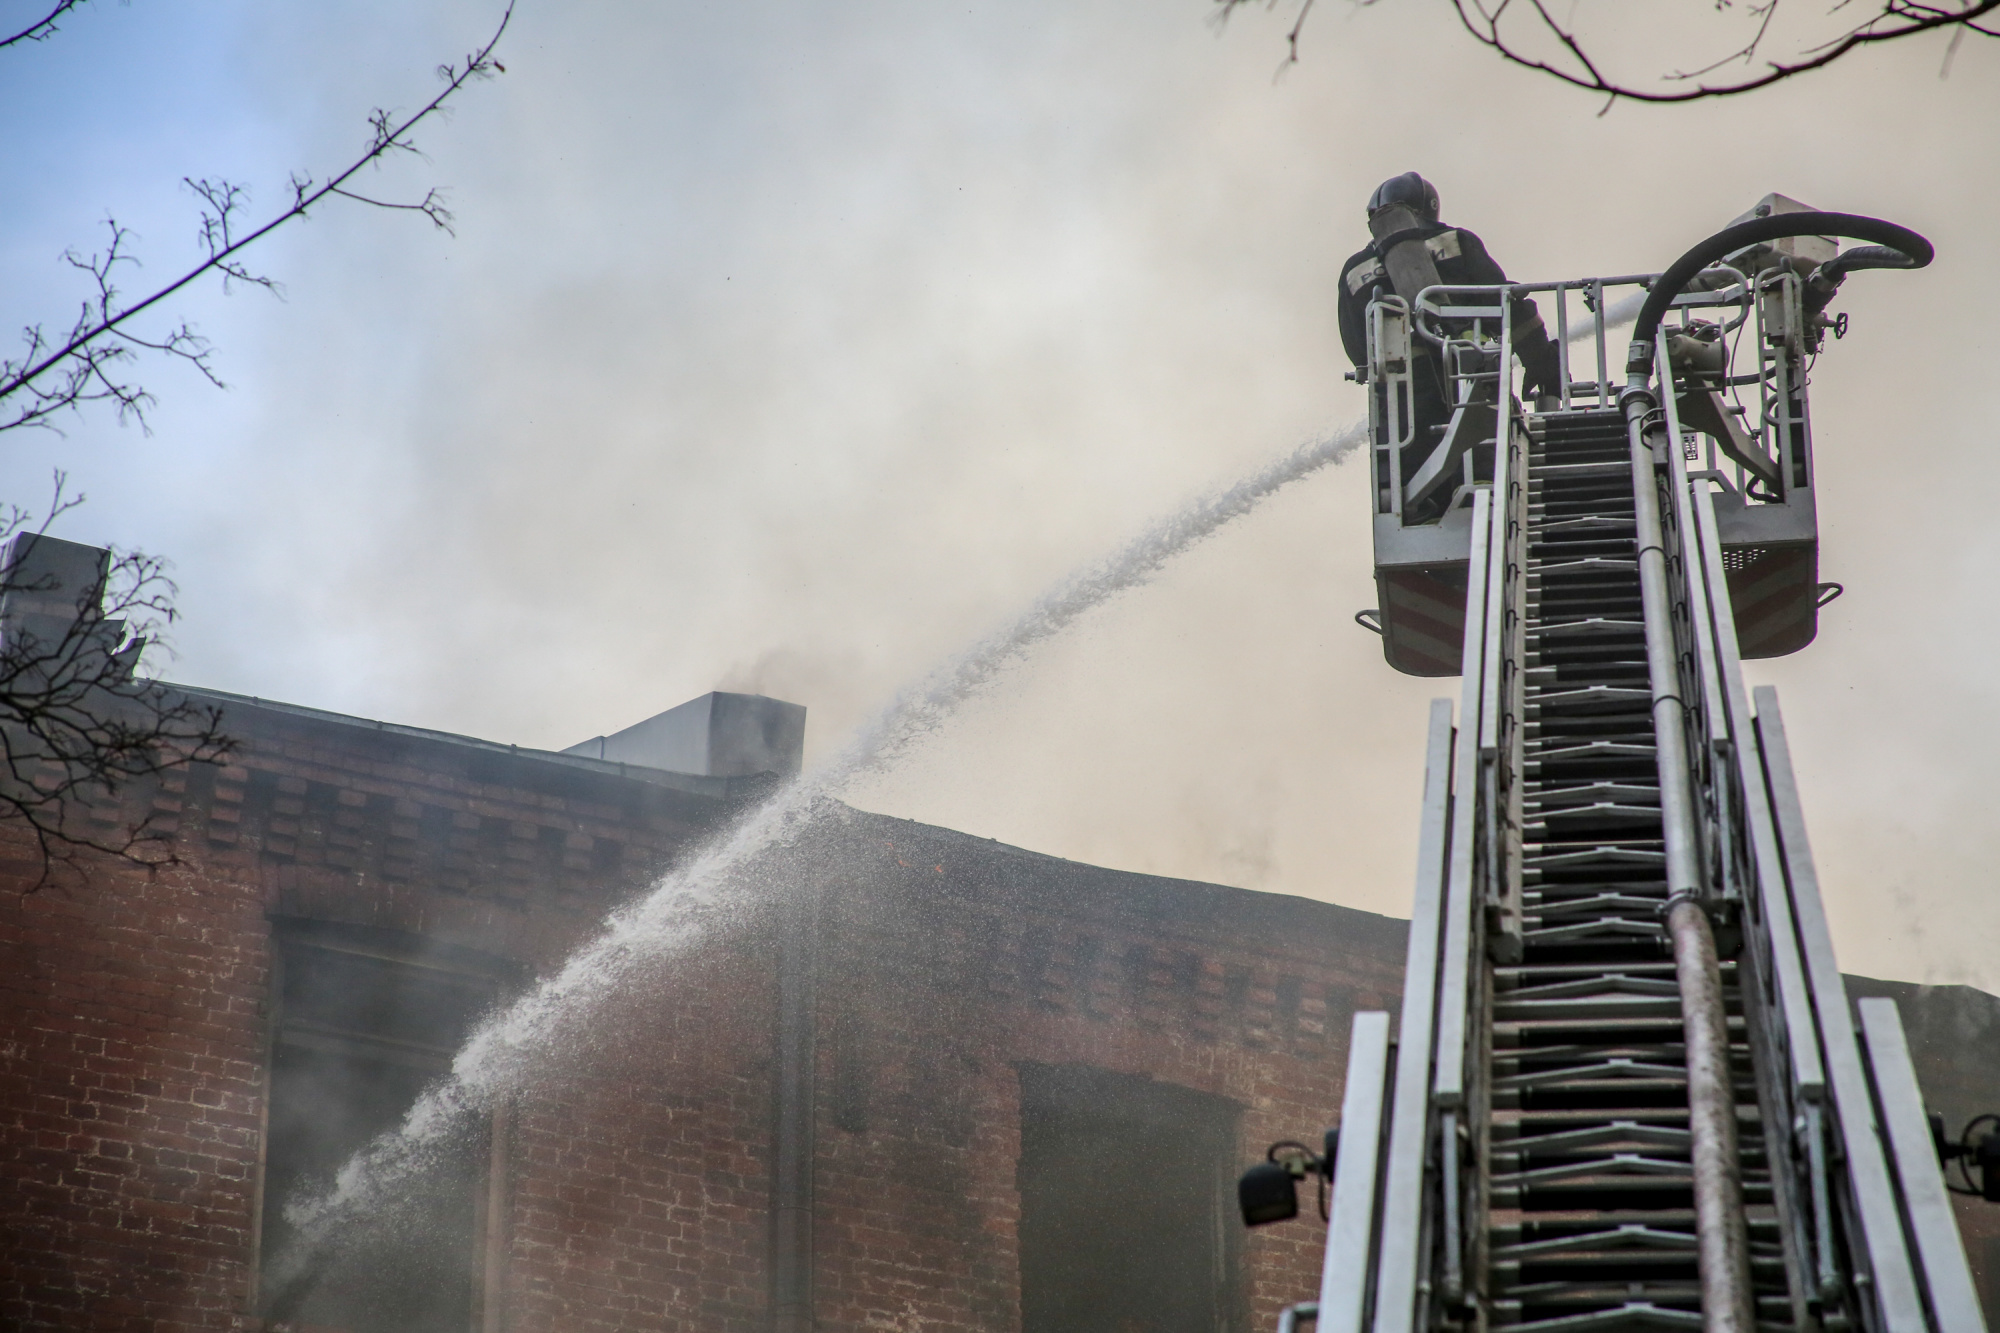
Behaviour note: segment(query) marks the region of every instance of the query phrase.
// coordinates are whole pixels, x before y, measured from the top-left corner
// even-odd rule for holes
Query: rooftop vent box
[[[13,656],[10,671],[50,672],[73,683],[110,683],[110,678],[99,674],[106,665],[83,650],[103,654],[115,660],[118,678],[129,678],[143,648],[143,640],[128,640],[126,621],[102,616],[102,604],[111,557],[108,550],[55,538],[35,531],[21,531],[0,545],[0,644]]]
[[[33,618],[55,623],[57,636],[102,600],[110,554],[104,549],[76,543],[32,531],[22,531],[0,545],[0,615],[10,622]]]
[[[738,777],[761,773],[795,776],[801,768],[806,707],[765,696],[717,691],[699,697],[611,735],[596,737],[566,749],[562,753],[681,773],[720,777]]]

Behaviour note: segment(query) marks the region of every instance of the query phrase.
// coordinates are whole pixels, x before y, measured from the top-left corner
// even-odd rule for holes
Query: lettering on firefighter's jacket
[[[1351,294],[1357,297],[1384,279],[1384,269],[1380,258],[1371,257],[1351,270],[1347,277],[1347,285]],[[1459,258],[1463,252],[1458,231],[1453,228],[1426,239],[1423,244],[1436,262]]]

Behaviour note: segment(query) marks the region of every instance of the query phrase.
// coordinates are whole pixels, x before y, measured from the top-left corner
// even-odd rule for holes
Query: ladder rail
[[[1421,1326],[1416,1307],[1422,1266],[1424,1226],[1428,1210],[1429,1096],[1434,1046],[1444,898],[1453,814],[1450,785],[1452,762],[1439,763],[1440,711],[1448,721],[1451,703],[1444,699],[1433,704],[1431,733],[1432,761],[1427,770],[1426,797],[1397,1039],[1398,1043],[1382,1194],[1378,1247],[1373,1269],[1371,1333],[1408,1333]],[[1480,542],[1487,501],[1483,493],[1474,497],[1474,543]],[[1442,750],[1449,757],[1458,747],[1447,728]]]
[[[1459,734],[1454,772],[1452,832],[1439,999],[1437,1066],[1432,1089],[1433,1104],[1443,1110],[1457,1110],[1464,1104],[1466,1045],[1470,1020],[1468,1000],[1473,954],[1473,907],[1476,899],[1479,843],[1481,838],[1485,724],[1488,701],[1489,623],[1499,617],[1487,568],[1496,562],[1492,553],[1504,553],[1504,545],[1495,541],[1498,525],[1490,491],[1482,490],[1476,494],[1473,538],[1475,559],[1470,574]]]
[[[1858,1226],[1875,1299],[1866,1322],[1882,1329],[1921,1326],[1911,1295],[1930,1300],[1933,1327],[1982,1328],[1956,1229],[1940,1233],[1933,1201],[1943,1203],[1944,1193],[1933,1162],[1896,1147],[1889,1109],[1893,1100],[1916,1126],[1900,1125],[1906,1148],[1929,1144],[1913,1082],[1903,1098],[1895,1056],[1901,1025],[1891,1035],[1883,1018],[1875,1018],[1879,1041],[1887,1044],[1887,1088],[1866,1076],[1877,1072],[1872,1045],[1864,1068],[1832,950],[1788,755],[1780,756],[1781,772],[1772,774],[1744,695],[1712,498],[1706,479],[1690,476],[1676,447],[1667,460],[1678,519],[1698,549],[1684,570],[1695,632],[1694,664],[1701,678],[1707,740],[1740,751],[1742,763],[1713,770],[1711,792],[1743,784],[1745,826],[1757,872],[1745,895],[1753,920],[1767,923],[1750,955],[1754,971],[1769,976],[1770,1012],[1752,1018],[1753,1035],[1786,1058],[1790,1078],[1781,1082],[1760,1068],[1760,1095],[1775,1112],[1768,1134],[1803,1138],[1805,1187],[1787,1170],[1775,1201],[1787,1218],[1788,1262],[1804,1271],[1808,1249],[1820,1301],[1832,1300],[1841,1278],[1828,1193],[1822,1125],[1827,1078],[1821,1038],[1836,1049],[1830,1060],[1847,1067],[1848,1103],[1862,1103],[1861,1084],[1873,1086],[1877,1097],[1862,1110],[1863,1133],[1848,1129],[1855,1117],[1834,1115],[1846,1162],[1846,1212]],[[1819,952],[1821,980],[1839,988],[1835,1021],[1815,1025],[1805,958]],[[1673,445],[1681,438],[1667,350],[1660,347],[1661,395]],[[1919,1253],[1914,1262],[1894,1220],[1897,1187]],[[1775,826],[1781,819],[1793,830],[1794,854],[1786,857]],[[1810,885],[1811,905],[1804,913],[1793,909],[1803,880]],[[1758,710],[1770,709],[1783,744],[1774,689]],[[1710,810],[1719,833],[1728,829],[1723,810]],[[1799,1118],[1783,1114],[1799,1103]],[[1752,988],[1745,1005],[1764,993]]]
[[[1841,1300],[1840,1269],[1825,1171],[1819,1104],[1826,1085],[1786,894],[1759,892],[1759,888],[1784,882],[1769,806],[1761,779],[1761,759],[1749,717],[1711,490],[1705,477],[1692,476],[1682,462],[1675,484],[1676,505],[1690,539],[1684,543],[1697,652],[1703,657],[1705,738],[1710,750],[1711,818],[1718,830],[1716,850],[1725,880],[1725,907],[1734,907],[1740,940],[1739,966],[1751,974],[1740,990],[1754,1056],[1758,1098],[1768,1143],[1786,1148],[1771,1172],[1796,1323],[1802,1327]]]
[[[1696,527],[1700,561],[1711,593],[1704,603],[1724,690],[1721,709],[1713,715],[1731,740],[1735,785],[1741,794],[1750,870],[1765,892],[1744,894],[1769,954],[1793,1090],[1802,1098],[1816,1103],[1824,1094],[1826,1083],[1788,894],[1770,892],[1768,886],[1784,884],[1784,872],[1769,796],[1763,780],[1763,758],[1743,679],[1712,494],[1706,484],[1690,484],[1691,511]]]
[[[1914,1238],[1928,1302],[1939,1333],[1984,1333],[1983,1313],[1966,1261],[1963,1243],[1940,1174],[1896,1001],[1877,997],[1859,999],[1857,1009],[1871,1074],[1911,1234]]]
[[[1881,1129],[1876,1118],[1818,884],[1776,689],[1761,685],[1753,691],[1757,726],[1782,849],[1785,882],[1766,891],[1788,892],[1803,955],[1832,1096],[1833,1129],[1844,1151],[1843,1189],[1836,1190],[1860,1243],[1849,1250],[1859,1261],[1856,1278],[1870,1287],[1876,1329],[1883,1333],[1921,1333],[1927,1323],[1882,1150]]]
[[[1316,1333],[1361,1333],[1369,1294],[1367,1285],[1352,1278],[1368,1269],[1373,1244],[1388,1075],[1393,1057],[1387,1012],[1362,1010],[1353,1016],[1327,1229],[1327,1239],[1316,1314]],[[1448,766],[1451,723],[1448,701],[1441,711],[1433,707],[1431,757],[1441,767]],[[1432,785],[1427,777],[1426,807],[1430,807]],[[1437,799],[1443,801],[1442,782],[1438,782]],[[1441,721],[1444,741],[1437,738]]]

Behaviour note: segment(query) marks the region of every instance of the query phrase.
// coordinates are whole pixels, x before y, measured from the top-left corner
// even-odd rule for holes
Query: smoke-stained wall
[[[1273,1139],[1314,1136],[1338,1102],[1350,1013],[1397,1003],[1403,923],[1319,902],[1100,869],[909,821],[838,809],[761,869],[691,947],[644,970],[459,1144],[451,1216],[457,1304],[427,1308],[422,1329],[780,1331],[785,1328],[1018,1331],[1025,1312],[1087,1312],[1093,1289],[1144,1294],[1171,1277],[1177,1297],[1139,1325],[1173,1333],[1178,1310],[1206,1329],[1268,1327],[1282,1305],[1312,1293],[1316,1229],[1302,1221],[1243,1235],[1230,1215],[1229,1178]],[[244,747],[233,765],[175,772],[100,816],[156,812],[181,862],[153,873],[95,865],[90,883],[20,892],[39,869],[23,843],[7,843],[0,950],[0,1321],[26,1329],[98,1329],[125,1321],[174,1330],[417,1327],[363,1303],[337,1310],[273,1287],[274,1169],[273,1070],[288,1059],[396,1060],[405,1080],[448,1059],[436,996],[508,991],[551,969],[612,910],[758,796],[759,780],[689,778],[238,701],[227,722]],[[1949,1109],[2000,1103],[2000,1086],[1968,1054],[2000,1025],[2000,1000],[1970,992],[1907,996],[1919,1069]],[[338,979],[400,972],[423,1016],[340,995]],[[1966,1211],[1975,1265],[1990,1255],[1986,1214]],[[318,992],[300,967],[335,968]]]
[[[771,1315],[780,935],[805,916],[805,948],[788,956],[811,973],[806,1284],[820,1327],[1019,1328],[1022,1068],[1095,1072],[1173,1097],[1207,1098],[1229,1139],[1196,1167],[1217,1183],[1197,1222],[1243,1260],[1205,1289],[1240,1321],[1310,1285],[1308,1229],[1239,1241],[1221,1211],[1237,1156],[1275,1137],[1312,1131],[1337,1098],[1347,1012],[1394,1000],[1401,926],[1324,904],[1099,870],[920,825],[850,811],[819,827],[690,953],[666,959],[595,1018],[595,1035],[527,1083],[472,1145],[476,1234],[460,1245],[472,1327],[764,1329]],[[26,1328],[98,1328],[115,1313],[185,1328],[253,1328],[260,1317],[369,1319],[366,1303],[335,1307],[259,1285],[260,1245],[286,1236],[267,1148],[273,1070],[393,1058],[404,1084],[442,1067],[435,1016],[368,1015],[371,999],[341,994],[341,978],[414,968],[399,994],[436,997],[488,982],[500,991],[553,967],[602,917],[759,792],[758,781],[680,778],[238,701],[227,722],[244,747],[231,767],[198,767],[128,791],[110,819],[153,809],[181,862],[154,873],[95,864],[89,883],[19,893],[37,868],[25,845],[11,846],[4,922],[6,1251],[0,1296],[10,1322]],[[1144,1144],[1082,1186],[1114,1195],[1144,1166]],[[306,1083],[336,1120],[340,1089]],[[278,1131],[315,1110],[286,1107]]]
[[[1330,904],[1098,869],[907,821],[856,814],[812,841],[821,1043],[815,1194],[823,1217],[815,1271],[823,1327],[1010,1329],[1062,1276],[1034,1265],[1033,1206],[1106,1217],[1119,1251],[1096,1275],[1097,1286],[1172,1287],[1175,1236],[1242,1259],[1190,1303],[1217,1300],[1219,1319],[1194,1318],[1191,1328],[1263,1327],[1316,1284],[1314,1229],[1303,1223],[1241,1238],[1230,1191],[1242,1161],[1279,1137],[1315,1137],[1339,1098],[1351,1012],[1393,1005],[1401,979],[1403,923]],[[1072,1087],[1067,1111],[1043,1095],[1042,1114],[1131,1123],[1127,1141],[1057,1179],[1036,1179],[1022,1140],[1036,1126],[1035,1087]],[[1168,1176],[1161,1136],[1206,1159],[1207,1187],[1176,1204],[1149,1192],[1149,1177]],[[1226,1153],[1206,1151],[1200,1100],[1230,1108]],[[1100,1227],[1062,1240],[1080,1250],[1104,1234]],[[899,1220],[895,1238],[867,1224],[869,1216]],[[1175,1328],[1127,1310],[1139,1328]],[[1093,1324],[1082,1311],[1046,1327]]]

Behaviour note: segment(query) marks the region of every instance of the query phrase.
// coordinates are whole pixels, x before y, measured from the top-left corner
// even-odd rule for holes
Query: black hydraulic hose
[[[1715,261],[1757,242],[1804,235],[1832,236],[1869,241],[1877,244],[1843,254],[1816,269],[1814,280],[1830,289],[1849,270],[1880,267],[1922,268],[1931,262],[1935,252],[1929,241],[1912,230],[1884,220],[1842,213],[1808,211],[1775,214],[1726,228],[1688,250],[1655,281],[1635,323],[1627,368],[1629,389],[1643,390],[1650,376],[1655,338],[1660,324],[1672,302],[1694,276]]]

